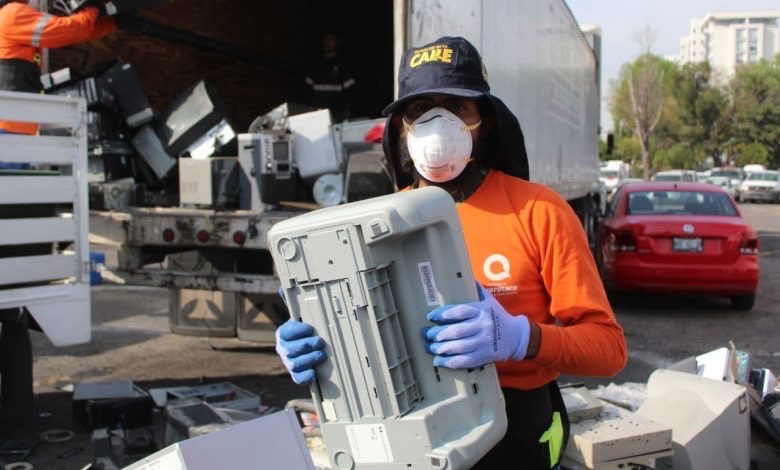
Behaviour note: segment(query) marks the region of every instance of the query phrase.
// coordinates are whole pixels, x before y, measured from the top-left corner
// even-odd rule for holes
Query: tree
[[[658,171],[672,169],[687,169],[694,170],[699,167],[699,163],[694,151],[690,146],[684,143],[678,143],[667,149],[661,149],[657,151],[653,160],[654,170]]]
[[[640,145],[643,174],[643,179],[649,179],[651,166],[651,137],[658,123],[667,104],[668,93],[663,81],[669,69],[675,66],[671,63],[651,54],[643,54],[632,63],[624,65],[617,82],[612,82],[611,99],[611,108],[613,119],[617,126],[622,126],[637,138]]]
[[[659,134],[664,134],[668,148],[680,143],[686,144],[692,152],[684,152],[690,156],[680,168],[697,168],[709,157],[717,162],[730,136],[730,122],[728,110],[729,100],[726,89],[713,85],[711,66],[706,62],[685,64],[682,68],[670,68],[669,93],[672,98],[669,111],[664,117],[665,122],[659,130]]]
[[[612,158],[621,160],[630,164],[632,176],[636,174],[638,170],[637,164],[641,162],[641,150],[640,145],[636,137],[628,136],[616,140]]]
[[[769,153],[768,158],[772,167],[780,166],[780,54],[772,62],[762,61],[755,64],[747,64],[739,67],[730,83],[733,103],[733,114],[734,136],[736,143],[746,145],[756,143],[762,145]]]
[[[765,166],[769,165],[769,150],[764,145],[754,142],[743,146],[739,149],[736,161],[737,165],[741,167],[750,164],[760,164]]]
[[[653,29],[648,25],[646,25],[642,30],[634,32],[632,36],[634,42],[636,42],[640,49],[640,53],[643,55],[651,54],[652,49],[658,37],[658,31]]]

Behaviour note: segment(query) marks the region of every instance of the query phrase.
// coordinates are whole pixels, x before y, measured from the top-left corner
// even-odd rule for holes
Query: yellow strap
[[[468,131],[470,131],[477,128],[482,124],[482,120],[479,120],[479,121],[471,125],[466,125],[461,129]],[[413,123],[408,123],[405,118],[402,118],[402,122],[404,126],[407,131],[413,131],[415,124]]]
[[[550,468],[554,468],[556,466],[561,454],[564,434],[560,413],[558,412],[553,412],[552,422],[549,428],[543,433],[538,442],[541,443],[547,442],[550,460]]]
[[[477,128],[482,124],[482,120],[480,120],[474,124],[470,125],[466,125],[464,128],[464,130],[470,131]]]

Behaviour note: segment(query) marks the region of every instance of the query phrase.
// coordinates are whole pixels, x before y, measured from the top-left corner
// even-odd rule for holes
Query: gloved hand
[[[325,344],[321,337],[314,335],[314,328],[309,324],[290,319],[276,329],[276,350],[295,383],[302,385],[307,385],[315,379],[315,366],[323,362],[327,357],[324,351]],[[290,310],[284,287],[280,286],[277,293]]]
[[[314,367],[324,361],[327,357],[324,351],[325,344],[322,338],[314,334],[314,329],[310,324],[290,319],[276,329],[276,350],[295,383],[301,385],[307,385],[314,381],[316,375]]]
[[[509,360],[522,360],[525,356],[528,348],[530,333],[530,323],[525,315],[512,316],[502,307],[489,291],[484,290],[478,283],[479,301],[462,304],[441,306],[428,313],[427,318],[439,326],[423,328],[422,332],[427,351],[435,355],[434,366],[457,369],[478,367],[491,362]]]

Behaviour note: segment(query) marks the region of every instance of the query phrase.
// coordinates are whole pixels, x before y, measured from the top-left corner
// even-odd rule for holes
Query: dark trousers
[[[33,366],[32,355],[32,348],[27,319],[28,314],[20,309],[0,309],[0,436],[21,438],[31,434],[34,417]]]
[[[557,466],[569,437],[569,421],[560,391],[556,383],[552,382],[547,385],[531,391],[525,391],[507,388],[503,389],[505,399],[508,422],[508,429],[503,439],[472,468],[482,470],[508,469],[515,470],[548,470]],[[540,438],[551,427],[554,411],[560,413],[564,433],[561,453],[554,462],[550,462],[549,448],[546,442],[539,443]]]

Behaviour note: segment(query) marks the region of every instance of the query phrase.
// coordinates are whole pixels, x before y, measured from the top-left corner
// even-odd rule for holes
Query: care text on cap
[[[408,65],[413,68],[426,63],[435,62],[452,63],[454,50],[447,45],[443,44],[438,44],[419,49],[415,49]]]

